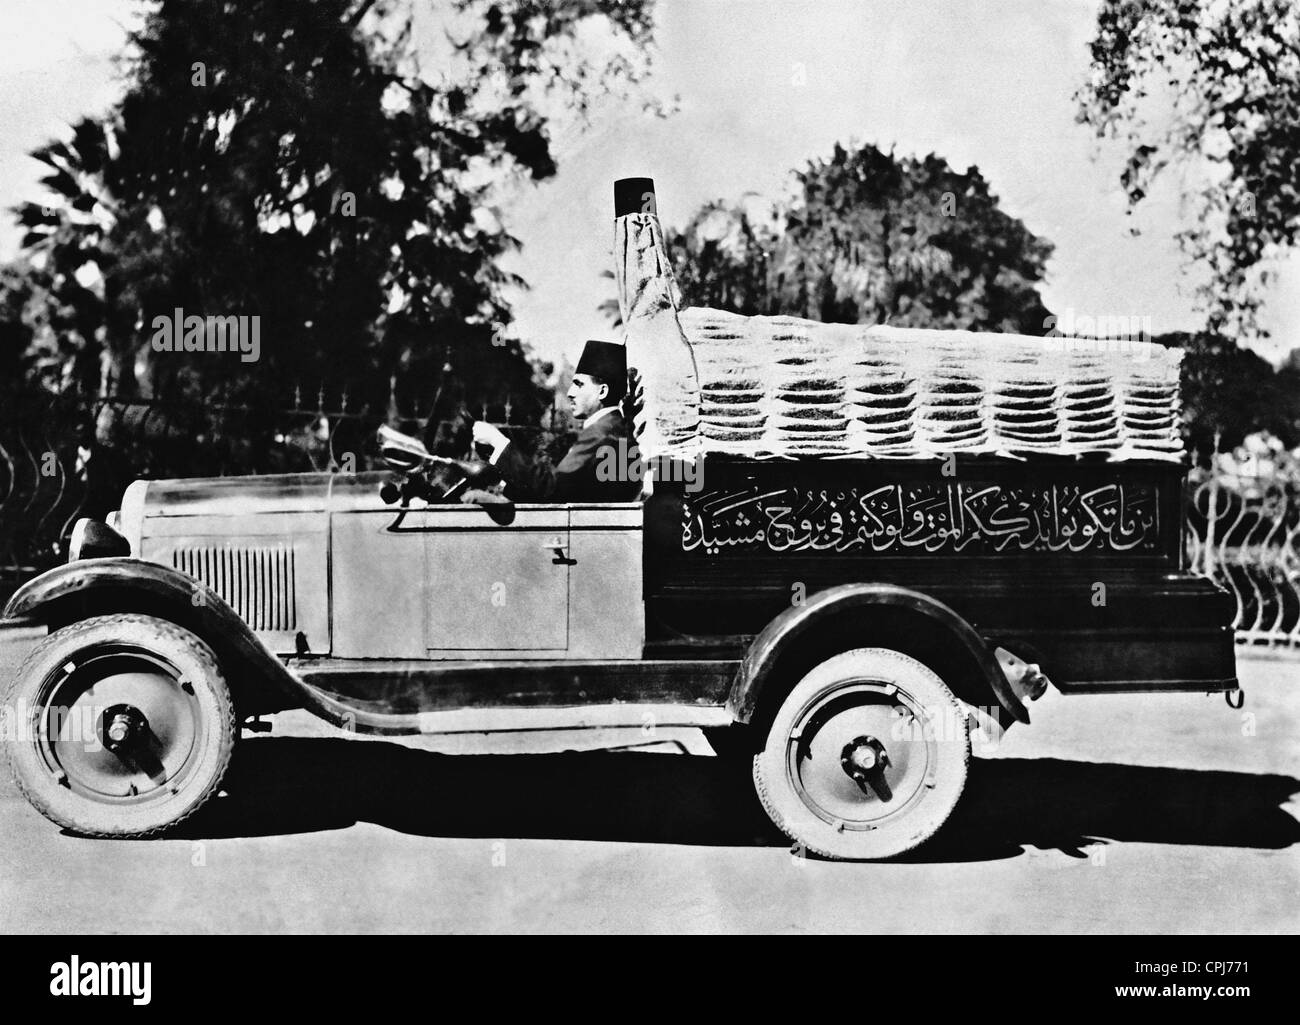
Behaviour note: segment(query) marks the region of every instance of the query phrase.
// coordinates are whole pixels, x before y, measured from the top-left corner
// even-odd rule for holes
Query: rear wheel
[[[166,620],[135,614],[95,617],[55,631],[31,652],[4,693],[4,704],[17,727],[6,746],[13,778],[30,803],[50,820],[79,834],[104,837],[139,837],[160,833],[194,813],[217,791],[230,759],[237,733],[233,703],[213,652],[199,637]]]
[[[816,666],[797,683],[775,714],[764,748],[753,758],[753,776],[760,800],[775,825],[808,850],[838,859],[880,859],[906,852],[930,838],[948,818],[965,788],[970,749],[966,710],[938,676],[919,661],[892,649],[864,648],[841,653]]]

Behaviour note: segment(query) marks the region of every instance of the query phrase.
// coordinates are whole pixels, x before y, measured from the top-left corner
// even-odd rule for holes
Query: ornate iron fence
[[[1193,471],[1189,501],[1187,538],[1190,569],[1216,580],[1234,595],[1238,607],[1234,625],[1238,644],[1244,647],[1300,651],[1300,481],[1279,475],[1254,475],[1220,468]]]

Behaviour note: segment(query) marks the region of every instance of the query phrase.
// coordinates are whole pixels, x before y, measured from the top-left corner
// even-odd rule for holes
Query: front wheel
[[[140,837],[160,833],[192,814],[217,791],[230,759],[237,733],[233,703],[213,652],[198,636],[168,621],[144,615],[127,614],[90,618],[53,632],[32,651],[4,692],[3,706],[17,728],[5,739],[10,767],[17,786],[33,806],[52,821],[76,833],[96,837]]]
[[[887,858],[912,849],[932,836],[948,818],[964,790],[971,751],[965,708],[932,670],[913,658],[888,648],[861,648],[839,654],[816,666],[793,688],[776,713],[763,749],[753,757],[753,775],[759,798],[775,825],[806,849],[832,858],[858,860]]]

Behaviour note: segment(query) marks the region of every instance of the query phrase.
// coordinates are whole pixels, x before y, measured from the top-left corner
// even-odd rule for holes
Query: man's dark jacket
[[[620,411],[615,409],[584,426],[562,461],[556,467],[531,465],[512,444],[505,447],[495,465],[507,484],[507,494],[518,501],[590,502],[632,501],[639,493],[637,450],[629,440],[625,421]],[[605,480],[598,478],[598,469],[603,463]]]

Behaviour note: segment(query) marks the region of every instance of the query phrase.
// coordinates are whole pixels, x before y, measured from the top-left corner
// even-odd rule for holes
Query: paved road
[[[63,835],[21,801],[7,778],[0,782],[0,932],[550,931],[1003,932],[1294,932],[1300,925],[1300,663],[1253,661],[1240,667],[1249,700],[1241,712],[1201,695],[1064,697],[1052,692],[1034,707],[1034,726],[1014,729],[996,751],[974,764],[968,794],[940,845],[902,862],[846,865],[799,858],[755,816],[747,794],[707,751],[698,734],[601,738],[633,745],[618,751],[565,752],[571,736],[496,742],[495,753],[455,753],[465,742],[413,749],[386,741],[351,739],[296,713],[278,717],[276,734],[245,743],[223,796],[181,838],[146,842],[87,841]]]

